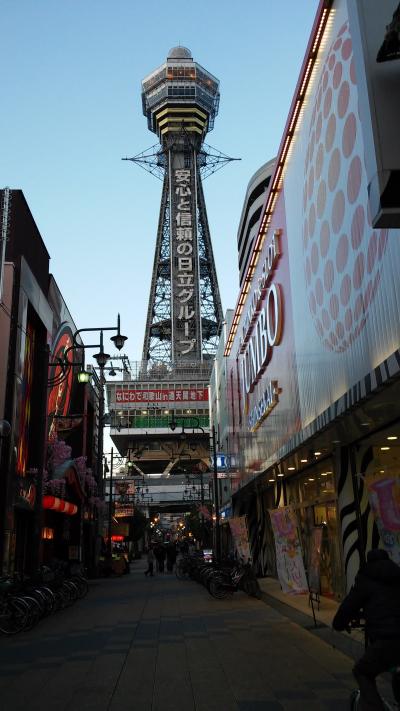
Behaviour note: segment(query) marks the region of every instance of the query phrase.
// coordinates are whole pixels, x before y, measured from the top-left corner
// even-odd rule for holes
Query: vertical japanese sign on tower
[[[197,360],[201,359],[201,328],[199,304],[199,283],[196,220],[196,165],[194,160],[190,162],[192,167],[188,168],[177,167],[183,163],[187,163],[188,154],[175,151],[172,154],[170,177],[171,233],[172,273],[172,291],[171,295],[172,305],[173,335],[173,360],[178,361],[182,359]]]

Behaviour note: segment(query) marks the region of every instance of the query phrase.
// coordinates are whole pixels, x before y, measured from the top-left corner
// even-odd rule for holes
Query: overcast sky
[[[125,350],[131,359],[140,360],[141,354],[154,253],[162,183],[122,157],[135,155],[158,141],[148,130],[141,106],[141,79],[164,62],[170,48],[180,44],[191,49],[194,59],[220,79],[221,103],[214,130],[207,136],[207,143],[230,155],[241,158],[205,181],[205,195],[224,312],[235,305],[238,293],[237,230],[247,184],[253,173],[277,151],[319,0],[248,0],[204,0],[200,3],[122,0],[0,0],[2,27],[0,49],[2,72],[0,126],[1,143],[0,186],[22,189],[51,258],[51,269],[78,328],[114,325],[120,311],[122,330],[129,338]]]

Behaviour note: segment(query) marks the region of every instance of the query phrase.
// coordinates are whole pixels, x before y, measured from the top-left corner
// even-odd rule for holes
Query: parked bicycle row
[[[234,592],[241,590],[254,597],[261,599],[261,590],[251,564],[242,562],[233,562],[229,560],[225,560],[218,563],[214,561],[206,562],[202,556],[196,555],[183,556],[177,561],[176,570],[176,576],[180,579],[190,578],[204,585],[212,596],[217,599],[225,599],[233,596]]]
[[[89,589],[87,579],[80,565],[70,567],[66,564],[57,563],[52,566],[42,566],[34,577],[23,579],[19,576],[0,578],[0,632],[7,635],[12,635],[25,630],[29,630],[43,618],[69,606],[86,595]]]

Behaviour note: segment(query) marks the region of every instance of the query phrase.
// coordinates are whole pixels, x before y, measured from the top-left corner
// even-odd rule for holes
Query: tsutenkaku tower
[[[154,153],[141,154],[130,160],[140,163],[163,179],[163,185],[155,254],[142,359],[156,363],[199,361],[213,357],[216,352],[223,316],[202,186],[202,176],[208,165],[219,166],[231,159],[221,154],[209,154],[204,146],[204,139],[208,131],[212,130],[219,103],[219,81],[194,61],[189,50],[181,46],[172,49],[164,63],[142,81],[143,112],[147,118],[149,130],[157,134],[160,144]]]

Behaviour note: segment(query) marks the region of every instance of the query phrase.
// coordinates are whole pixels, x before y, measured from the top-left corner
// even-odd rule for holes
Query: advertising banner
[[[297,519],[294,510],[290,507],[283,507],[278,509],[269,510],[275,542],[277,570],[279,579],[283,592],[296,594],[308,592],[308,588],[304,566],[301,546],[297,528]]]
[[[310,542],[308,554],[308,583],[310,592],[316,593],[320,594],[321,590],[320,561],[322,538],[323,531],[322,527],[314,527],[311,532]]]
[[[393,475],[382,473],[377,474],[366,474],[365,481],[368,491],[369,499],[371,507],[377,526],[382,544],[384,548],[395,563],[400,564],[400,477],[393,474]]]
[[[248,535],[246,520],[245,516],[230,518],[229,524],[236,551],[239,557],[244,559],[246,563],[251,557]]]
[[[200,389],[171,390],[165,389],[137,390],[116,390],[116,403],[147,403],[190,402],[203,402],[208,401],[208,388]]]

